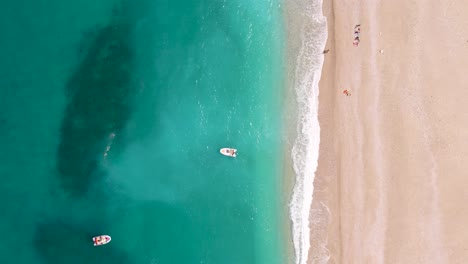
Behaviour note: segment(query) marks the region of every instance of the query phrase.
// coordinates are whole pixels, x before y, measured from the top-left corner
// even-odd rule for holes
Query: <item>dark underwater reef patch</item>
[[[58,150],[57,167],[61,180],[64,189],[74,195],[83,195],[89,188],[93,181],[99,179],[102,174],[98,168],[111,135],[117,135],[123,128],[130,115],[130,106],[132,90],[131,72],[133,60],[132,52],[129,41],[131,32],[129,24],[118,23],[110,25],[97,31],[95,38],[89,47],[87,54],[67,83],[66,88],[68,101],[61,129],[61,138]]]

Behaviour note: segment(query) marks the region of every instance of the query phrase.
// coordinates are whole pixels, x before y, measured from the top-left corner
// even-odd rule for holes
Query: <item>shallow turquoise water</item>
[[[0,244],[0,255],[10,263],[285,263],[286,239],[282,226],[286,219],[281,198],[281,148],[282,20],[278,2],[265,0],[211,1],[118,1],[114,0],[67,3],[63,1],[23,1],[8,2],[0,11],[0,27],[4,40],[0,44],[0,145],[0,171],[3,181],[0,186],[2,215],[0,228],[5,238]],[[92,248],[91,237],[97,234],[110,234],[114,240],[104,247]],[[229,145],[239,149],[238,159],[231,159],[220,155],[218,149]]]

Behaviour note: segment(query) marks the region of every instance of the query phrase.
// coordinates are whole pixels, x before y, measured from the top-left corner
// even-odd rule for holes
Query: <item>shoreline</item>
[[[341,263],[333,259],[340,259],[339,255],[330,256],[330,252],[339,252],[339,244],[334,241],[340,241],[339,234],[336,229],[338,225],[331,225],[330,221],[339,218],[338,202],[339,200],[338,181],[336,164],[338,164],[339,156],[334,147],[334,131],[335,125],[334,120],[336,100],[335,80],[334,80],[336,68],[335,22],[333,1],[327,1],[325,0],[322,7],[323,13],[327,20],[327,26],[328,36],[325,48],[330,50],[325,56],[319,87],[320,92],[319,97],[318,116],[320,127],[320,140],[318,164],[315,174],[313,200],[311,208],[310,220],[311,224],[311,246],[309,250],[309,258],[308,263]],[[322,221],[316,221],[318,216]]]
[[[327,36],[325,19],[322,15],[321,1],[292,0],[286,2],[286,7],[284,12],[286,33],[286,48],[287,76],[286,80],[287,94],[285,101],[285,113],[283,117],[288,125],[285,131],[287,135],[285,146],[285,166],[284,173],[288,189],[287,193],[290,194],[288,206],[290,219],[289,227],[291,231],[294,254],[290,263],[305,264],[310,246],[309,212],[312,199],[314,173],[318,156],[319,139],[320,129],[317,116],[318,102],[318,84],[323,64],[323,52]]]
[[[283,156],[282,160],[284,165],[283,168],[283,176],[282,188],[284,195],[283,211],[287,216],[286,220],[283,224],[283,230],[285,230],[285,237],[287,240],[286,247],[286,263],[295,263],[296,259],[296,253],[294,248],[293,233],[293,225],[290,214],[290,208],[292,195],[296,180],[296,175],[293,169],[292,153],[291,151],[297,134],[296,129],[297,122],[296,95],[294,89],[294,83],[296,60],[301,43],[300,34],[300,27],[297,26],[298,21],[291,18],[294,12],[291,8],[291,2],[286,0],[283,13],[286,43],[284,59],[285,63],[286,76],[284,80],[284,92],[282,120],[283,128]]]

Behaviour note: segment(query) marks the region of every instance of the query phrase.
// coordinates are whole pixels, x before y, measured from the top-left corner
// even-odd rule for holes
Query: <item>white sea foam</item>
[[[318,85],[321,75],[323,64],[323,51],[327,37],[326,23],[326,19],[322,14],[322,0],[315,0],[313,1],[308,1],[305,8],[305,15],[302,22],[301,39],[302,42],[298,56],[295,74],[294,87],[296,93],[297,113],[297,135],[292,150],[293,167],[296,175],[296,182],[293,191],[292,199],[290,203],[290,215],[293,226],[293,241],[295,250],[296,264],[307,264],[308,254],[310,246],[310,237],[309,218],[312,201],[313,189],[314,191],[313,183],[318,160],[320,137],[320,128],[318,120],[318,101],[319,89]]]

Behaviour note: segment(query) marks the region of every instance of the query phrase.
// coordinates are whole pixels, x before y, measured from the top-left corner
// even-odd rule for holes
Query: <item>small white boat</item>
[[[232,157],[236,157],[237,153],[237,149],[229,148],[222,148],[221,150],[220,148],[220,153],[226,156]]]
[[[94,237],[93,238],[94,246],[99,246],[107,244],[111,241],[111,237],[107,235],[102,235]]]

